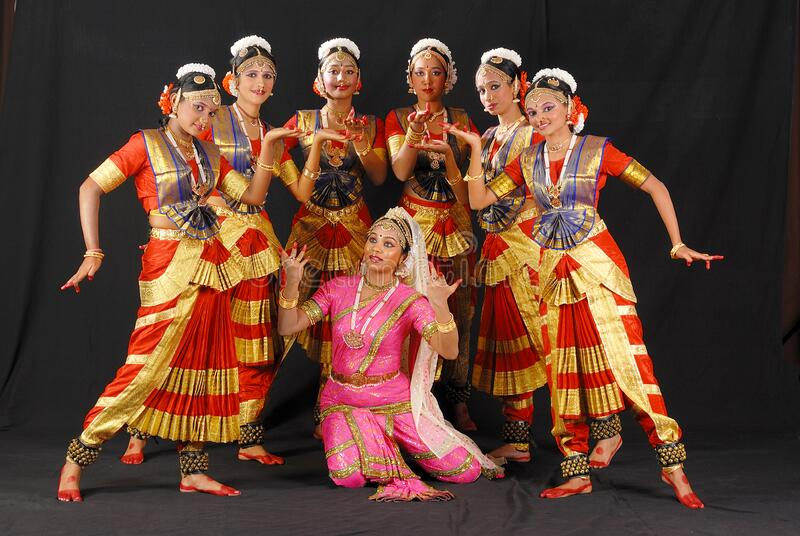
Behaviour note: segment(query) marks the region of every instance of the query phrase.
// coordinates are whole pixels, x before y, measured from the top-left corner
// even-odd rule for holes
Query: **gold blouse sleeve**
[[[631,159],[631,161],[625,169],[619,176],[620,180],[632,187],[639,189],[645,181],[651,174],[651,172],[637,161],[635,159]]]
[[[89,177],[100,186],[104,193],[108,193],[112,191],[122,184],[127,178],[111,159],[106,159],[103,163],[90,174]]]

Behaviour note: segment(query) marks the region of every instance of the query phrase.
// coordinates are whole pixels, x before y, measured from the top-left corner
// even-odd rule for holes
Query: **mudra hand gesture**
[[[452,124],[445,122],[438,123],[441,125],[444,132],[454,135],[457,138],[471,145],[477,144],[480,147],[481,139],[480,135],[470,130],[463,128],[461,124],[457,123]]]
[[[347,133],[343,134],[333,129],[327,128],[319,129],[314,132],[314,143],[318,144],[327,141],[346,142],[355,138],[354,134]]]
[[[366,116],[360,118],[356,118],[354,108],[352,108],[344,120],[344,124],[346,128],[346,135],[351,139],[357,141],[362,141],[363,139],[365,130],[368,123],[368,120]]]
[[[291,128],[277,127],[269,130],[264,137],[265,142],[273,142],[279,139],[288,138],[298,138],[304,135],[309,135],[314,131],[306,131],[302,130],[297,127]]]
[[[431,138],[429,134],[426,134],[420,143],[408,143],[409,146],[419,150],[447,154],[453,150],[446,140]]]
[[[434,266],[430,261],[428,264],[429,271],[427,291],[427,295],[428,299],[434,307],[438,306],[443,308],[447,308],[447,301],[449,296],[453,294],[462,281],[462,279],[457,279],[454,283],[449,285],[444,276]]]
[[[88,253],[101,250],[88,250],[86,255],[75,274],[72,275],[60,288],[62,291],[73,287],[76,293],[80,293],[79,283],[86,278],[90,281],[92,281],[95,274],[100,268],[102,263],[102,252],[96,256],[90,256]]]
[[[693,261],[704,261],[707,270],[710,270],[711,264],[712,261],[723,260],[725,256],[719,255],[714,255],[706,253],[700,253],[690,248],[682,243],[678,243],[670,253],[671,258],[685,261],[687,267],[691,265]]]
[[[308,246],[304,246],[298,253],[296,241],[289,252],[282,249],[280,251],[281,262],[285,276],[286,286],[294,286],[299,284],[303,276],[304,268],[309,259],[304,257]]]
[[[425,128],[425,123],[431,119],[432,113],[430,110],[430,103],[426,103],[424,111],[419,111],[415,108],[407,117],[409,123],[409,127],[418,133],[422,133]]]

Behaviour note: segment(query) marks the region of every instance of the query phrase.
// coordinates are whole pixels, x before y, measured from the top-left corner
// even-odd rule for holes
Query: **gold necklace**
[[[561,142],[552,145],[548,144],[547,143],[547,148],[548,152],[557,152],[562,150],[571,139],[572,135]]]
[[[165,127],[173,136],[184,153],[190,153],[193,158],[194,149],[193,144],[190,136],[190,141],[186,141],[179,135],[178,135],[168,127]]]
[[[327,104],[322,108],[328,118],[330,118],[331,113],[336,120],[337,124],[344,124],[344,120],[350,112],[340,112],[332,109]]]
[[[245,115],[250,125],[254,127],[259,125],[260,119],[259,115],[253,116],[247,112],[240,106],[238,104],[234,103],[236,107],[241,113]]]
[[[445,108],[443,107],[442,109],[437,112],[435,112],[431,113],[431,117],[425,122],[427,123],[433,121],[437,118],[441,116],[445,113]],[[415,105],[415,111],[419,114],[423,113],[426,111],[424,109],[420,110],[418,106],[419,105]]]
[[[510,131],[524,120],[526,116],[520,116],[517,120],[505,125],[498,125],[497,130],[496,128],[495,138],[502,138]]]
[[[367,287],[378,292],[382,292],[387,290],[392,287],[395,283],[394,279],[384,285],[377,285],[370,282],[368,278],[364,275],[364,281]]]

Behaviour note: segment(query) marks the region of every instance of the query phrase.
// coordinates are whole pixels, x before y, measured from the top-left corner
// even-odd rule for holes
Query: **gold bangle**
[[[362,151],[356,150],[357,155],[362,158],[367,156],[373,149],[371,145],[368,145],[367,148]]]
[[[675,256],[678,250],[682,247],[686,247],[686,246],[683,242],[679,242],[672,247],[669,253],[669,255],[671,259],[675,259],[676,257]]]
[[[424,130],[423,133],[416,133],[410,126],[406,135],[405,140],[406,144],[416,144],[423,140],[424,134]]]
[[[314,171],[316,172],[311,171],[307,168],[304,167],[302,172],[302,176],[303,176],[312,181],[312,182],[315,181],[319,178],[320,174],[320,170]]]
[[[454,315],[450,312],[450,318],[447,322],[443,323],[436,321],[437,329],[439,333],[448,333],[454,331],[457,327],[454,319]]]
[[[273,166],[262,163],[260,160],[256,160],[255,165],[260,168],[268,171],[272,171],[273,170]]]
[[[293,299],[286,299],[283,293],[283,288],[279,292],[279,296],[278,304],[280,308],[287,309],[292,309],[298,306],[299,300],[299,296]]]
[[[469,182],[477,180],[482,178],[483,177],[483,173],[481,173],[474,176],[467,174],[463,176],[463,181],[465,182]]]
[[[83,257],[86,258],[97,258],[102,260],[104,257],[104,253],[100,250],[88,250],[84,253]]]
[[[464,179],[459,171],[458,175],[451,181],[448,177],[447,180],[448,184],[452,186],[454,186]]]

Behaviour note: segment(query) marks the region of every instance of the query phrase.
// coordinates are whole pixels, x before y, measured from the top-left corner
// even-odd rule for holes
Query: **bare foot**
[[[477,427],[476,425],[469,415],[467,404],[464,402],[460,402],[453,405],[456,428],[464,432],[476,431]]]
[[[285,462],[284,458],[270,453],[261,445],[254,445],[249,447],[239,449],[237,457],[240,460],[254,460],[265,465],[281,465]]]
[[[540,494],[540,498],[546,498],[550,499],[566,497],[579,494],[587,494],[592,492],[592,485],[589,477],[575,477],[568,480],[561,485],[543,490]]]
[[[530,461],[531,457],[529,450],[522,451],[517,449],[513,444],[505,444],[487,454],[494,458],[504,458],[508,461],[518,462],[522,463]]]
[[[59,481],[57,497],[59,501],[68,502],[82,502],[82,498],[79,485],[82,469],[76,464],[70,461],[66,461],[61,471]]]
[[[185,475],[181,480],[179,488],[181,492],[189,493],[192,492],[198,492],[221,496],[235,496],[240,495],[239,491],[231,487],[224,485],[205,474],[199,474]]]
[[[121,462],[127,464],[141,464],[144,460],[143,450],[147,442],[145,439],[138,439],[132,436],[129,438],[129,443],[125,453],[120,459]]]
[[[685,506],[692,509],[700,509],[704,508],[704,504],[693,491],[686,475],[682,468],[678,468],[668,473],[662,470],[661,477],[663,481],[672,487],[678,501]]]
[[[614,456],[622,445],[622,438],[620,434],[616,434],[610,438],[599,440],[595,446],[589,458],[590,467],[597,469],[607,468]]]

